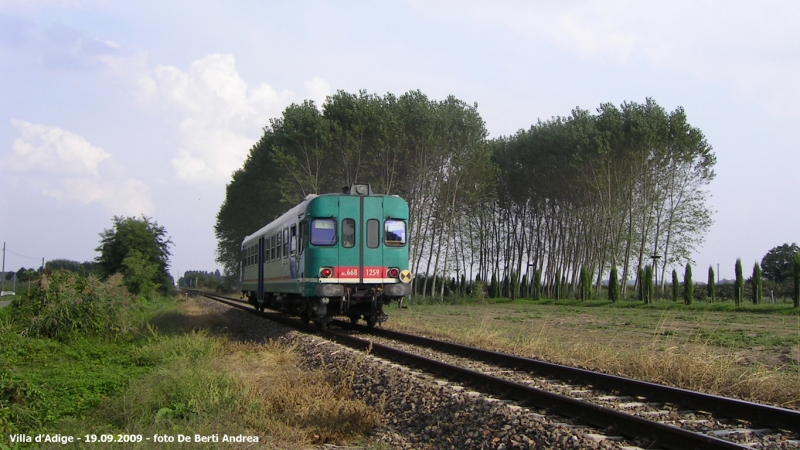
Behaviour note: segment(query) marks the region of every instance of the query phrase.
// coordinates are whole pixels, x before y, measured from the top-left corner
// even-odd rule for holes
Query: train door
[[[382,281],[385,276],[385,269],[383,259],[382,231],[383,223],[383,197],[355,196],[341,196],[339,202],[339,214],[340,220],[339,229],[339,265],[335,276],[345,282],[373,283]]]
[[[339,229],[339,264],[336,268],[336,272],[335,276],[343,282],[356,282],[360,281],[362,270],[361,255],[363,227],[361,219],[361,197],[351,196],[339,196],[339,216],[340,220]]]
[[[385,275],[382,240],[383,236],[383,221],[385,220],[383,206],[383,197],[366,197],[359,197],[362,201],[362,220],[364,233],[362,242],[363,256],[361,260],[361,282],[372,283],[381,283]]]

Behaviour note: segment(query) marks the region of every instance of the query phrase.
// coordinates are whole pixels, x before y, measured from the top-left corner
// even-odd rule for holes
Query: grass
[[[744,305],[737,308],[730,304],[678,304],[668,301],[645,305],[640,302],[624,301],[618,302],[563,300],[506,300],[488,299],[482,304],[462,298],[451,305],[415,299],[407,303],[408,309],[387,309],[391,319],[385,325],[390,328],[428,334],[464,343],[681,387],[800,409],[800,313],[789,305]]]
[[[123,314],[129,322],[113,329],[127,331],[113,334],[76,330],[47,337],[24,333],[31,319],[19,323],[14,321],[14,312],[9,308],[0,308],[0,433],[6,436],[12,433],[38,434],[45,433],[78,436],[94,434],[188,435],[247,435],[260,437],[258,446],[274,448],[305,448],[312,444],[356,442],[380,423],[379,411],[354,398],[350,386],[356,367],[340,368],[352,377],[333,377],[329,372],[301,370],[295,350],[271,341],[267,345],[229,339],[239,326],[226,316],[209,312],[194,301],[162,297],[139,305],[133,314]],[[166,447],[197,447],[197,443],[175,443]],[[203,446],[232,448],[230,443],[203,444]],[[114,448],[130,446],[103,443],[104,447]],[[96,444],[77,443],[78,448],[89,448]],[[11,442],[0,440],[0,449]]]

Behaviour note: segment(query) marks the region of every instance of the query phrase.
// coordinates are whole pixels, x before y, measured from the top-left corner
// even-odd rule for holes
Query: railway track
[[[331,323],[348,332],[314,329],[320,336],[358,350],[367,351],[374,356],[417,368],[454,382],[463,383],[523,405],[532,405],[585,424],[630,438],[648,441],[651,448],[683,449],[694,448],[725,449],[769,448],[800,448],[800,411],[792,410],[690,391],[486,350],[389,330],[372,328],[341,321]],[[259,313],[242,301],[197,291],[204,296],[296,328],[310,329],[295,319],[282,314],[269,312]],[[367,334],[372,339],[364,339],[352,333]]]

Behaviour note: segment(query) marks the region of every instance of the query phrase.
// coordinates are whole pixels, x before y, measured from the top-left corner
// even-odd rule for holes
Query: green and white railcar
[[[368,184],[352,185],[344,194],[310,195],[302,202],[256,232],[246,237],[242,244],[241,291],[257,309],[272,308],[296,315],[324,326],[334,315],[348,316],[354,323],[362,317],[370,327],[387,319],[382,306],[410,294],[409,249],[407,236],[409,212],[407,201],[397,196],[373,194]]]

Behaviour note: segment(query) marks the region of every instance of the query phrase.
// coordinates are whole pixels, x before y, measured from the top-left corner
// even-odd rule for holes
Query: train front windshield
[[[311,241],[312,245],[329,246],[336,244],[336,221],[333,219],[314,219],[311,224]]]
[[[406,224],[404,220],[387,219],[385,223],[385,237],[386,245],[391,246],[404,246],[406,239]]]

